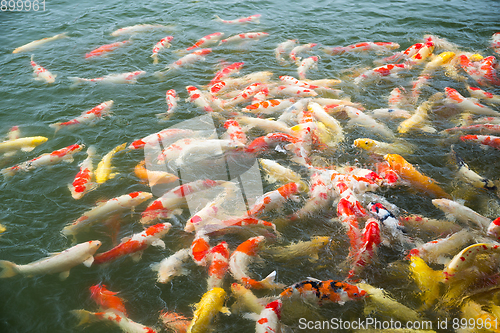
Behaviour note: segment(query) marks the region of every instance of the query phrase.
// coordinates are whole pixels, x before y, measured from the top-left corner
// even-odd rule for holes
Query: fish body
[[[311,240],[307,241],[302,241],[282,247],[275,247],[268,249],[268,252],[272,254],[273,260],[280,261],[285,261],[292,260],[297,257],[308,256],[314,259],[319,259],[319,251],[327,245],[331,238],[327,236],[316,236],[311,238]]]
[[[190,257],[190,249],[186,248],[180,250],[176,252],[170,256],[164,259],[159,263],[152,266],[152,270],[157,271],[157,282],[164,284],[170,282],[175,276],[186,275],[190,273],[186,269],[182,267],[183,263],[187,261]]]
[[[72,128],[84,124],[92,123],[98,119],[110,114],[110,110],[114,103],[113,99],[108,101],[104,102],[87,111],[84,111],[80,116],[68,121],[51,124],[49,126],[53,128],[57,131],[62,128]]]
[[[223,241],[217,245],[210,249],[210,254],[211,260],[208,271],[209,276],[207,280],[207,291],[217,287],[222,287],[224,277],[229,267],[229,258],[230,256],[229,247],[227,243]]]
[[[126,147],[126,142],[113,149],[104,156],[99,163],[95,171],[95,178],[97,184],[102,184],[115,176],[111,174],[111,163],[114,156],[120,151],[124,150]]]
[[[221,288],[213,288],[205,293],[202,297],[199,303],[195,304],[195,309],[191,323],[187,331],[189,333],[200,333],[207,332],[211,323],[215,317],[220,311],[226,314],[230,313],[228,309],[224,307],[224,303],[226,298],[226,292]]]
[[[70,235],[75,236],[78,232],[91,226],[99,221],[104,219],[113,213],[119,212],[130,209],[153,197],[152,194],[147,192],[133,192],[109,200],[96,206],[92,209],[83,214],[83,215],[74,222],[69,224],[62,229],[62,234],[66,236]]]
[[[376,118],[386,119],[403,118],[407,119],[411,117],[411,114],[406,110],[398,108],[378,108],[380,109],[375,109],[371,111],[372,115]]]
[[[87,193],[97,187],[92,183],[93,173],[93,164],[92,160],[95,154],[95,150],[94,147],[89,147],[87,150],[87,158],[81,163],[79,172],[76,175],[72,183],[68,185],[72,196],[75,200],[79,200]]]
[[[190,51],[197,48],[205,47],[210,46],[217,43],[223,38],[225,34],[221,32],[216,32],[211,34],[210,34],[203,37],[194,44],[193,46],[186,48],[186,51]]]
[[[260,20],[261,14],[255,14],[250,16],[246,17],[239,18],[234,20],[224,20],[219,17],[220,16],[215,15],[215,21],[227,24],[237,24],[256,23],[260,23]]]
[[[354,257],[353,265],[351,269],[348,274],[348,279],[352,279],[358,276],[365,267],[372,262],[376,254],[376,252],[381,242],[380,225],[378,221],[370,217],[366,222],[364,230],[362,232],[361,247]]]
[[[89,241],[87,242],[78,244],[59,253],[57,253],[45,259],[42,259],[26,265],[20,265],[7,261],[0,261],[0,267],[2,270],[0,274],[0,278],[5,278],[14,276],[18,274],[26,276],[31,276],[43,274],[49,274],[60,273],[61,280],[68,277],[71,268],[83,263],[88,267],[92,265],[94,258],[93,256],[97,250],[101,245],[101,241]]]
[[[171,173],[163,171],[159,171],[149,170],[145,167],[145,160],[143,160],[134,168],[134,172],[136,176],[140,179],[145,182],[149,182],[149,186],[153,186],[161,184],[168,184],[179,180],[179,177]]]
[[[408,59],[406,63],[410,65],[411,66],[417,65],[421,63],[431,56],[434,49],[435,45],[433,41],[428,41],[424,43],[424,44],[415,54]]]
[[[497,32],[492,35],[490,42],[490,46],[493,50],[495,52],[498,54],[500,54],[500,32]]]
[[[360,110],[350,106],[344,105],[337,108],[346,112],[350,119],[350,122],[364,127],[387,138],[393,139],[394,133],[384,124],[375,120],[375,119],[366,113]]]
[[[192,130],[186,129],[172,128],[168,128],[163,130],[149,135],[141,139],[133,141],[128,147],[128,149],[141,149],[148,145],[158,145],[161,141],[165,146],[169,146],[169,142],[174,142],[180,139],[188,137],[193,137],[197,134]]]
[[[167,330],[172,330],[177,333],[186,333],[191,322],[192,318],[188,318],[182,315],[176,314],[178,313],[173,312],[161,311],[159,318],[162,322],[164,326]]]
[[[219,45],[226,45],[236,43],[240,43],[248,41],[254,41],[259,40],[268,36],[269,34],[265,32],[250,32],[246,33],[242,33],[237,35],[231,36],[225,39],[221,40]]]
[[[268,181],[273,182],[281,182],[288,183],[293,182],[297,183],[301,181],[301,176],[292,170],[288,168],[281,165],[273,160],[260,158],[259,163],[266,173],[265,177]]]
[[[301,80],[305,80],[306,78],[307,72],[311,69],[317,67],[317,64],[319,60],[319,57],[315,56],[311,56],[300,61],[299,65],[297,70],[298,76]]]
[[[400,154],[411,154],[413,151],[413,147],[409,143],[403,142],[388,143],[375,140],[367,138],[359,138],[353,141],[354,146],[365,150],[371,153],[379,155],[384,155],[389,153]]]
[[[482,100],[488,103],[491,103],[500,104],[500,95],[495,95],[480,88],[468,86],[466,86],[467,89],[472,97]]]
[[[102,77],[94,78],[91,79],[75,77],[67,77],[73,81],[73,86],[75,86],[82,82],[97,83],[125,84],[133,84],[137,83],[138,78],[145,75],[147,73],[144,71],[135,71],[131,72],[116,74],[110,74],[106,76]]]
[[[271,99],[265,101],[254,103],[245,107],[240,110],[243,112],[248,112],[256,114],[272,114],[276,112],[284,109],[291,106],[294,103],[288,99],[281,100],[275,99]]]
[[[28,152],[32,150],[39,145],[45,143],[49,139],[41,136],[36,136],[34,137],[30,137],[18,138],[10,139],[6,141],[0,142],[0,153],[9,153],[21,150]]]
[[[193,103],[200,108],[207,112],[213,112],[214,110],[209,100],[197,87],[193,86],[187,86],[186,89],[190,96],[191,97],[187,100]]]
[[[45,81],[46,84],[54,83],[57,76],[58,75],[53,75],[53,74],[43,67],[34,62],[34,55],[32,55],[31,58],[31,65],[33,68],[33,75],[35,76],[35,80],[41,81]]]
[[[498,149],[500,149],[500,137],[491,135],[464,135],[466,136],[462,136],[459,138],[463,141],[471,141],[479,143],[483,145],[485,145]]]
[[[433,199],[432,204],[436,207],[440,209],[447,214],[454,216],[458,220],[464,223],[472,222],[478,227],[482,230],[486,230],[489,226],[491,222],[490,218],[485,217],[471,209],[455,201],[444,198],[439,199]]]
[[[159,25],[147,24],[139,24],[137,25],[124,27],[117,30],[111,33],[111,36],[117,37],[117,36],[133,34],[145,32],[155,30],[164,30],[168,31],[172,30],[172,26]]]
[[[281,317],[282,301],[279,299],[271,302],[266,305],[259,315],[256,321],[256,328],[255,333],[274,333],[280,331],[280,321]]]
[[[460,273],[464,272],[468,268],[474,265],[478,255],[487,254],[496,254],[500,253],[500,245],[493,243],[478,243],[469,246],[465,248],[453,257],[453,258],[448,264],[443,271],[444,279],[445,283],[450,283],[456,279]]]
[[[373,202],[368,205],[368,209],[372,212],[380,223],[383,229],[387,230],[393,240],[397,240],[400,244],[404,244],[408,242],[408,240],[406,237],[406,231],[404,225],[386,208],[380,203]]]
[[[496,116],[496,117],[500,116],[500,112],[498,112],[480,103],[476,100],[471,98],[467,98],[461,95],[458,91],[454,89],[449,87],[445,87],[445,92],[447,97],[446,101],[455,105],[463,111],[466,111],[475,114],[479,115],[492,116]]]
[[[279,64],[283,65],[286,64],[286,60],[283,55],[294,47],[297,42],[297,40],[293,39],[291,39],[284,42],[278,44],[274,51],[275,57]]]
[[[101,307],[106,310],[111,309],[115,310],[121,313],[127,317],[126,307],[125,309],[124,301],[119,297],[115,295],[119,294],[117,292],[113,292],[107,289],[105,285],[100,284],[94,285],[89,288],[91,294],[91,298]]]
[[[410,256],[410,264],[409,266],[411,274],[410,275],[416,283],[420,290],[419,296],[422,301],[425,308],[428,308],[433,305],[436,300],[440,297],[440,289],[439,282],[443,279],[443,275],[441,271],[436,271],[429,267],[425,261],[421,258],[417,256]]]
[[[224,124],[224,129],[225,127],[226,131],[224,138],[234,142],[236,143],[240,143],[246,145],[247,143],[247,139],[245,133],[240,125],[237,120],[233,119],[228,119]]]
[[[62,33],[51,37],[44,38],[39,40],[33,41],[29,43],[15,49],[12,53],[27,52],[39,47],[44,44],[58,39],[66,38],[68,37],[66,33]]]
[[[190,254],[193,260],[196,264],[200,266],[207,266],[210,258],[210,252],[211,246],[210,248],[209,238],[205,233],[197,232],[191,245],[190,250],[191,250]]]
[[[309,44],[304,44],[298,45],[293,48],[289,54],[289,59],[296,64],[299,65],[302,58],[298,54],[310,52],[314,47],[318,45],[317,43],[307,43]]]
[[[124,40],[124,41],[103,45],[93,50],[85,55],[86,60],[87,59],[96,57],[101,56],[110,52],[130,42],[130,40]]]
[[[354,79],[354,84],[359,84],[363,82],[369,82],[379,80],[385,78],[389,78],[387,77],[393,78],[397,77],[400,72],[408,70],[410,66],[406,64],[390,64],[378,67],[366,71]]]
[[[177,102],[180,100],[175,90],[171,89],[166,92],[166,101],[168,109],[165,113],[161,113],[155,115],[162,120],[167,120],[174,114],[175,110],[177,107]]]
[[[107,310],[103,312],[92,312],[85,310],[81,309],[79,310],[74,310],[70,311],[73,315],[77,317],[80,321],[78,325],[86,324],[86,323],[103,321],[112,323],[121,329],[124,333],[157,333],[154,329],[150,328],[139,323],[133,321],[121,313],[119,313],[112,309]]]
[[[324,52],[331,55],[338,55],[346,53],[355,52],[365,52],[369,51],[380,52],[384,52],[396,49],[401,46],[397,43],[391,42],[364,42],[360,43],[354,44],[342,47],[328,47],[323,49]]]
[[[275,209],[281,206],[289,199],[295,199],[293,196],[303,190],[303,185],[300,183],[291,182],[282,186],[275,190],[268,192],[261,196],[256,199],[254,205],[248,210],[248,216],[255,217],[270,211],[270,210]]]
[[[156,64],[158,63],[158,53],[163,50],[163,49],[168,48],[172,45],[169,43],[173,40],[173,36],[167,36],[163,38],[158,42],[157,42],[153,48],[151,57],[153,58],[153,63]]]
[[[475,172],[469,168],[469,167],[461,157],[452,149],[452,154],[454,157],[458,167],[457,173],[460,177],[462,179],[475,187],[483,189],[492,190],[496,190],[496,186],[493,181],[479,175]]]

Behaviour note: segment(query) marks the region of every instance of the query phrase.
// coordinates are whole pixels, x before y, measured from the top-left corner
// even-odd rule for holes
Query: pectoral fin
[[[69,269],[68,271],[61,272],[59,275],[59,277],[61,280],[65,280],[67,277],[68,279],[68,277],[70,273]]]
[[[167,248],[166,247],[164,241],[161,240],[161,239],[157,239],[155,240],[150,244],[153,246],[161,247],[163,249]]]
[[[94,261],[94,257],[92,256],[90,256],[90,257],[86,259],[83,263],[86,267],[91,267],[91,265],[92,265]]]

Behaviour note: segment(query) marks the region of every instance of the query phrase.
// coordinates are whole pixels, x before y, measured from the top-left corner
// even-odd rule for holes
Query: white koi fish
[[[276,47],[274,51],[275,57],[279,64],[284,65],[287,63],[283,55],[284,54],[288,51],[292,49],[296,45],[297,41],[298,40],[292,39],[286,41],[281,43]]]
[[[411,117],[411,113],[406,110],[398,108],[378,108],[380,109],[375,109],[371,111],[372,116],[376,118],[385,119],[403,118],[407,119]]]
[[[91,266],[94,260],[93,256],[97,250],[101,246],[101,242],[96,240],[78,244],[61,252],[55,254],[45,259],[42,259],[26,265],[20,265],[7,261],[0,261],[0,270],[1,268],[0,278],[7,278],[19,274],[30,277],[35,275],[60,273],[60,279],[66,279],[69,275],[70,269],[82,263],[89,267]]]
[[[111,323],[115,325],[120,328],[123,332],[132,333],[156,333],[157,331],[141,324],[133,321],[124,315],[124,314],[113,309],[108,309],[103,312],[92,312],[82,309],[78,310],[71,310],[70,312],[80,320],[78,326],[88,323],[102,321]]]
[[[78,125],[83,124],[92,123],[98,119],[108,115],[111,113],[110,110],[114,103],[114,100],[109,100],[98,105],[88,111],[84,111],[80,116],[66,122],[60,122],[48,125],[53,128],[57,131],[62,128],[71,128]]]
[[[73,83],[72,88],[83,82],[98,83],[124,84],[133,84],[137,83],[137,79],[146,74],[146,71],[136,71],[132,72],[117,74],[110,74],[106,76],[102,77],[94,78],[91,79],[75,77],[67,77],[74,82]]]
[[[34,71],[33,74],[35,76],[35,80],[41,81],[45,81],[45,83],[54,83],[57,76],[58,75],[54,75],[43,67],[35,63],[33,59],[34,59],[34,55],[32,55],[31,58],[31,67],[32,65]]]
[[[304,44],[296,46],[292,49],[289,55],[290,60],[298,65],[300,64],[301,59],[298,55],[302,53],[306,53],[311,51],[316,45],[319,45],[316,43],[307,43],[309,44]]]
[[[266,173],[265,178],[268,182],[273,182],[288,183],[293,182],[297,183],[301,182],[301,176],[294,171],[286,167],[281,165],[275,161],[268,159],[260,158],[259,163]]]
[[[197,50],[193,52],[182,57],[176,61],[166,66],[167,71],[178,69],[185,66],[195,63],[195,62],[204,60],[206,55],[210,54],[213,50],[210,48],[207,48],[203,49]],[[162,74],[162,71],[158,73]]]
[[[173,40],[173,36],[167,36],[163,38],[158,42],[157,42],[153,48],[151,57],[153,58],[153,63],[156,64],[158,63],[158,53],[163,50],[163,49],[168,48],[172,45],[169,43]]]
[[[315,56],[311,56],[300,61],[300,63],[297,70],[299,78],[302,80],[306,80],[306,75],[308,71],[309,70],[317,67],[317,64],[319,60],[319,57]]]
[[[159,263],[152,265],[151,269],[158,272],[157,282],[165,284],[171,281],[175,276],[188,275],[189,271],[182,267],[183,263],[187,261],[190,257],[191,250],[189,248],[185,248],[178,251],[172,255],[164,259]]]
[[[109,200],[96,206],[92,209],[86,212],[74,222],[69,224],[63,228],[62,233],[63,235],[76,237],[77,233],[84,229],[88,228],[99,221],[104,219],[113,213],[120,212],[131,209],[145,201],[151,199],[153,195],[147,192],[133,192]]]
[[[482,230],[487,230],[491,222],[490,219],[459,203],[455,201],[447,199],[441,198],[443,199],[433,199],[432,201],[433,205],[440,209],[447,214],[454,217],[459,221],[466,223],[472,222],[478,226]]]
[[[260,20],[261,14],[255,14],[253,15],[233,20],[224,20],[219,17],[220,16],[215,15],[215,21],[227,24],[237,24],[256,23],[260,23]]]
[[[144,148],[147,144],[152,145],[158,144],[158,141],[163,142],[164,146],[165,145],[170,142],[174,142],[180,139],[188,137],[196,137],[196,133],[192,130],[186,129],[172,128],[168,128],[161,131],[154,133],[143,138],[135,141],[131,143],[128,147],[128,149],[140,149]]]
[[[354,84],[359,84],[362,82],[369,82],[379,80],[385,78],[396,78],[400,72],[407,70],[411,67],[406,64],[389,64],[382,66],[378,67],[366,71],[354,79]]]
[[[262,118],[243,116],[245,115],[239,115],[234,119],[243,126],[244,133],[252,128],[258,128],[268,133],[277,132],[282,132],[290,135],[294,132],[287,125],[286,123],[282,121]]]
[[[385,124],[377,122],[376,120],[367,114],[362,111],[348,105],[344,105],[337,108],[346,112],[350,119],[349,123],[358,125],[366,128],[385,137],[390,139],[394,138],[394,134]]]
[[[457,174],[466,182],[478,188],[489,190],[496,190],[497,188],[493,181],[479,175],[475,172],[469,168],[469,167],[465,162],[454,150],[452,145],[451,152],[457,164],[458,168]]]
[[[44,38],[39,40],[33,41],[29,43],[15,49],[12,53],[27,52],[39,47],[44,44],[58,39],[67,38],[68,36],[66,32],[65,33],[54,35],[56,36]]]
[[[494,110],[480,103],[474,98],[467,98],[461,95],[458,91],[454,89],[449,87],[445,87],[446,98],[445,101],[451,103],[455,105],[463,111],[466,111],[477,115],[496,116],[496,117],[500,116],[500,112]]]
[[[171,89],[166,92],[166,101],[168,108],[166,112],[156,114],[156,117],[160,118],[162,120],[167,120],[174,114],[175,110],[177,107],[177,102],[180,100],[175,90]]]
[[[170,31],[174,28],[173,27],[172,25],[165,26],[167,25],[161,25],[143,24],[139,24],[137,25],[121,28],[111,33],[111,36],[115,36],[115,37],[119,36],[124,35],[139,33],[155,30],[161,30]]]

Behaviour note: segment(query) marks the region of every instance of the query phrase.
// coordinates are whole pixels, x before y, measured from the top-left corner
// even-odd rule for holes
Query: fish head
[[[351,299],[357,299],[366,297],[368,295],[366,291],[359,288],[357,286],[346,283],[337,282],[333,281],[334,282],[331,282],[331,287],[334,288],[339,288],[338,284],[341,284],[343,291],[348,294],[346,295]]]
[[[361,149],[369,150],[373,148],[376,144],[374,140],[365,138],[365,139],[355,139],[353,145],[358,148],[363,148]]]
[[[268,308],[273,310],[273,312],[277,315],[278,319],[281,319],[281,315],[282,301],[279,299],[276,300],[269,303],[265,306],[266,310]]]
[[[93,240],[95,241],[89,241],[88,244],[90,250],[95,252],[96,251],[97,251],[102,244],[101,241],[97,240]]]
[[[39,145],[46,142],[47,140],[48,142],[48,138],[39,136],[40,137],[37,137],[33,138],[32,143],[34,145]]]

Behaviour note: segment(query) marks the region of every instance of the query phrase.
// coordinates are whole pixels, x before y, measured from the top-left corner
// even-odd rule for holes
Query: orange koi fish
[[[143,250],[144,250],[151,245],[160,247],[164,249],[165,245],[161,238],[168,232],[171,227],[171,223],[161,223],[150,227],[140,233],[135,234],[129,238],[124,238],[120,244],[107,252],[97,254],[94,259],[94,265],[97,265],[110,262],[126,255],[130,255],[136,261],[140,259]]]
[[[71,120],[64,122],[60,122],[48,125],[53,128],[57,131],[62,128],[71,128],[83,124],[92,123],[98,119],[108,115],[112,112],[110,110],[114,103],[114,100],[109,100],[98,105],[88,111],[84,111],[81,115]]]
[[[237,248],[231,255],[229,261],[229,265],[230,271],[234,278],[241,282],[245,286],[248,288],[263,289],[276,289],[283,288],[284,285],[274,282],[276,271],[274,271],[262,280],[258,281],[250,278],[247,271],[250,261],[257,256],[257,252],[265,237],[263,236],[255,236],[240,244]]]
[[[124,40],[124,41],[103,45],[93,50],[85,55],[85,59],[101,56],[118,48],[132,41],[128,40]]]
[[[384,158],[403,180],[407,181],[413,186],[417,189],[423,192],[427,193],[433,197],[438,198],[446,198],[450,199],[452,197],[447,193],[438,185],[436,181],[431,178],[424,175],[417,171],[414,166],[409,163],[401,156],[397,154],[385,154]]]
[[[177,333],[186,333],[191,322],[192,318],[188,318],[173,312],[162,311],[159,317],[166,329],[175,331]]]
[[[163,50],[163,49],[168,48],[172,45],[169,43],[173,40],[173,36],[167,36],[163,38],[158,42],[157,42],[153,48],[151,57],[153,58],[153,63],[156,64],[158,63],[158,53]]]
[[[149,182],[150,186],[162,184],[168,184],[179,180],[179,177],[171,173],[161,171],[157,171],[149,170],[145,167],[145,160],[143,160],[134,168],[134,172],[136,176],[140,179],[145,182]]]
[[[343,47],[327,47],[323,49],[324,52],[331,55],[338,55],[351,52],[358,52],[373,51],[378,53],[396,49],[400,47],[399,43],[389,42],[364,42],[362,43],[354,44]]]
[[[203,37],[199,40],[192,46],[185,49],[186,51],[190,51],[196,48],[205,47],[215,44],[220,41],[220,40],[225,34],[221,32],[216,32],[211,34],[210,34]]]
[[[294,297],[298,297],[320,305],[324,304],[326,302],[331,302],[341,304],[343,304],[348,301],[355,300],[359,300],[367,296],[367,292],[352,284],[347,283],[335,280],[329,280],[323,281],[315,279],[309,279],[294,284],[283,291],[279,295],[281,299],[288,299]]]
[[[32,55],[31,58],[31,67],[32,65],[34,71],[33,74],[35,76],[35,80],[41,81],[45,81],[46,84],[54,83],[57,76],[58,75],[54,75],[43,67],[34,62],[34,55]]]
[[[207,290],[217,287],[222,287],[223,279],[228,269],[229,265],[229,256],[230,258],[229,248],[227,243],[223,241],[211,249],[210,250],[210,258],[211,262],[209,267],[208,274],[209,276],[207,282]]]
[[[297,200],[297,199],[294,195],[298,193],[303,190],[303,185],[299,183],[292,182],[287,184],[286,184],[273,191],[268,192],[256,199],[254,205],[249,209],[248,214],[251,217],[256,217],[266,213],[272,210],[282,206],[288,199]]]
[[[91,298],[100,306],[105,310],[112,309],[117,311],[121,313],[126,316],[127,316],[126,308],[125,307],[124,302],[120,297],[116,296],[119,292],[113,292],[107,289],[105,285],[99,284],[90,287],[89,289],[91,293]]]
[[[232,20],[224,20],[219,17],[220,16],[215,15],[215,21],[216,21],[227,24],[236,24],[255,23],[260,23],[260,20],[261,14],[255,14],[247,17],[243,17],[238,19]]]

